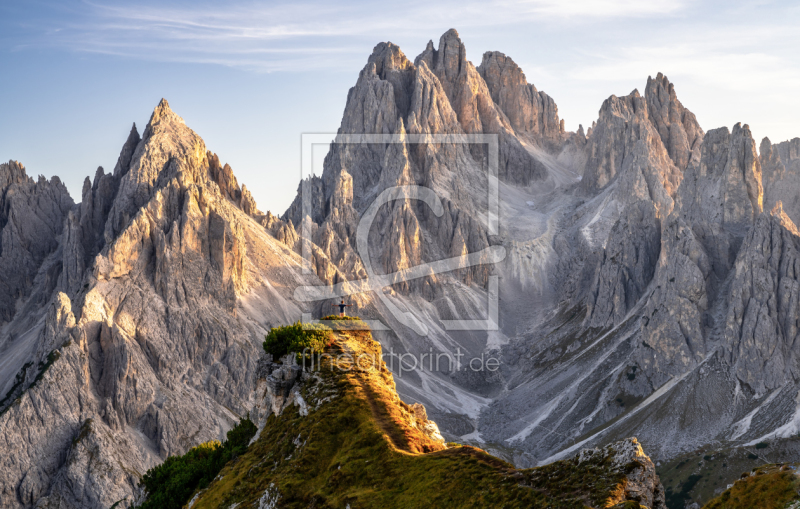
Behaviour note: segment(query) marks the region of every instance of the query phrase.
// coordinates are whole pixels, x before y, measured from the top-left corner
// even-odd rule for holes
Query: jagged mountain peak
[[[440,36],[438,44],[438,49],[434,47],[433,41],[429,40],[425,50],[415,58],[415,65],[419,65],[419,61],[424,61],[432,71],[433,70],[446,65],[455,65],[456,75],[459,69],[458,65],[460,61],[466,60],[465,53],[465,47],[456,29],[450,29]],[[456,60],[453,60],[454,56]]]
[[[609,116],[620,116],[629,117],[633,114],[645,111],[646,105],[641,99],[641,96],[637,89],[633,89],[628,95],[618,96],[613,94],[604,100],[598,113],[598,126],[603,120],[607,120]]]
[[[159,122],[163,119],[168,119],[172,121],[176,120],[182,123],[184,123],[183,119],[173,112],[168,102],[165,98],[162,98],[157,105],[154,110],[152,114],[150,119],[149,124],[154,124]]]
[[[128,136],[125,142],[119,156],[113,172],[114,176],[121,177],[128,171],[135,150],[141,140],[138,130],[134,121]]]
[[[17,303],[26,299],[43,282],[35,278],[41,266],[51,266],[54,261],[51,256],[57,248],[66,217],[74,203],[63,183],[55,176],[48,180],[40,174],[37,181],[28,176],[25,167],[14,160],[0,164],[0,328],[12,319],[17,310]],[[0,348],[4,344],[0,335]]]
[[[647,98],[641,96],[637,88],[629,94],[621,97],[612,95],[602,103],[596,125],[589,142],[586,146],[587,161],[580,186],[589,193],[593,194],[615,182],[619,182],[619,200],[623,203],[641,199],[649,199],[655,202],[660,216],[667,217],[674,206],[673,199],[682,179],[682,174],[670,158],[655,127],[648,118]]]
[[[700,147],[704,134],[694,114],[682,105],[678,99],[674,86],[665,75],[659,72],[655,79],[648,77],[645,93],[648,107],[648,114],[651,121],[656,128],[671,158],[681,170],[685,171],[689,164],[698,160],[700,156]]]
[[[508,118],[515,131],[533,136],[533,140],[551,148],[560,143],[564,136],[563,122],[559,118],[557,106],[552,98],[529,83],[521,68],[509,56],[497,51],[484,52],[481,64],[477,69],[487,84],[492,99],[500,108]]]
[[[156,106],[140,141],[136,142],[137,133],[133,128],[122,150],[119,161],[120,171],[114,174],[120,178],[119,187],[110,213],[105,236],[107,241],[115,237],[135,214],[152,196],[154,187],[160,182],[164,184],[174,177],[197,181],[202,178],[203,169],[207,167],[205,144],[201,138],[185,124],[182,118],[173,112],[164,98]],[[131,156],[128,170],[124,171],[126,157],[135,142],[136,146]]]
[[[30,179],[23,164],[18,161],[10,160],[6,163],[0,163],[0,191],[4,192],[7,187],[13,184],[20,184],[30,180]]]
[[[436,54],[436,59],[433,66],[437,69],[444,69],[445,76],[451,78],[461,73],[466,62],[466,47],[455,29],[450,29],[440,37],[439,44]]]
[[[382,79],[386,79],[386,73],[390,71],[403,70],[413,67],[412,63],[401,50],[400,47],[391,42],[382,42],[374,47],[373,51],[368,60],[369,63],[375,63],[376,67],[376,72]]]
[[[389,81],[392,85],[396,110],[399,115],[404,116],[408,114],[412,84],[414,77],[415,66],[406,56],[397,45],[390,42],[382,42],[375,46],[362,73],[375,74],[380,80]],[[392,126],[387,124],[388,129]],[[387,119],[391,119],[391,114]]]
[[[192,131],[186,125],[184,120],[171,109],[166,99],[162,98],[154,110],[141,138],[145,141],[156,134],[168,131],[174,134],[184,135],[186,131]]]
[[[499,51],[488,51],[483,54],[481,65],[477,68],[480,70],[490,67],[496,67],[499,71],[499,75],[492,78],[499,78],[501,81],[500,86],[515,86],[526,85],[527,81],[524,73],[520,67],[516,64],[512,58]],[[482,71],[482,74],[491,88],[495,88],[487,77]]]
[[[33,505],[71,507],[108,507],[125,498],[129,507],[140,473],[169,456],[194,445],[196,441],[223,437],[237,414],[246,415],[253,371],[268,324],[287,322],[301,314],[284,284],[265,279],[281,273],[283,282],[301,279],[299,257],[266,232],[248,189],[239,187],[229,165],[220,165],[218,156],[206,150],[204,142],[162,101],[155,109],[142,139],[133,125],[121,152],[116,175],[100,168],[85,182],[81,203],[75,206],[58,180],[18,183],[0,212],[9,211],[8,225],[0,220],[0,358],[22,360],[18,363],[0,363],[0,442],[15,444],[15,453],[0,456],[0,507],[12,499],[12,507]],[[21,166],[14,163],[0,167],[0,175],[23,174]],[[245,310],[239,300],[247,298],[256,306]],[[101,470],[103,481],[93,476]]]

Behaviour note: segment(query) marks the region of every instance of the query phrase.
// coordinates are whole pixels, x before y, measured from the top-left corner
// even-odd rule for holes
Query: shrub
[[[301,353],[306,349],[313,351],[322,351],[326,345],[330,344],[331,336],[329,328],[319,324],[302,324],[299,320],[296,324],[272,328],[265,338],[263,345],[264,350],[268,353],[276,357],[281,357],[291,352]]]
[[[322,318],[322,321],[338,321],[330,326],[338,331],[369,331],[369,326],[357,316],[349,316],[329,315]]]
[[[149,470],[139,481],[147,494],[147,499],[139,507],[143,509],[179,509],[186,505],[195,491],[205,488],[217,475],[227,462],[243,454],[252,438],[258,429],[248,417],[240,420],[239,424],[227,433],[227,440],[223,443],[216,440],[198,445],[182,456],[171,456],[163,463]]]

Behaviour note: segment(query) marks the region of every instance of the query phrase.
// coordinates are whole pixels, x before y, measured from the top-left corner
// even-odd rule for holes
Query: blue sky
[[[83,178],[101,165],[110,172],[133,121],[142,129],[162,96],[251,189],[261,209],[282,213],[294,197],[300,173],[300,134],[336,131],[348,92],[376,42],[389,40],[399,45],[411,60],[450,27],[458,29],[471,60],[478,65],[485,50],[499,50],[514,58],[530,81],[554,98],[569,130],[590,125],[605,97],[643,90],[648,76],[663,71],[675,85],[679,99],[696,114],[704,130],[748,122],[758,141],[767,135],[774,143],[800,135],[800,7],[787,2],[721,2],[606,0],[465,1],[380,3],[276,2],[205,2],[19,1],[1,0],[0,11],[0,160],[16,159],[25,164],[30,174],[59,175],[78,201]]]

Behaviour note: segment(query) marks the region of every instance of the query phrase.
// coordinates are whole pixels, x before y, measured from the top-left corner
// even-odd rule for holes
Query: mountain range
[[[134,124],[113,170],[87,177],[77,204],[57,177],[31,179],[22,163],[0,164],[0,437],[8,453],[0,457],[0,507],[105,507],[135,496],[139,477],[149,468],[200,443],[221,438],[238,420],[261,405],[255,389],[262,339],[272,327],[329,314],[333,297],[347,296],[351,312],[375,324],[374,336],[394,358],[415,359],[415,369],[394,369],[397,389],[404,402],[422,403],[447,439],[478,446],[524,468],[551,463],[635,435],[655,462],[666,462],[703,447],[745,447],[764,442],[788,444],[800,433],[800,234],[800,138],[776,144],[765,138],[757,145],[746,123],[704,131],[665,75],[648,78],[644,90],[605,100],[592,127],[566,132],[554,99],[531,84],[510,56],[488,51],[476,68],[457,32],[451,29],[410,61],[394,43],[378,43],[348,94],[339,132],[334,135],[320,175],[305,177],[291,206],[281,214],[260,212],[248,189],[162,99],[141,135]],[[498,369],[471,369],[448,362],[442,369],[426,369],[424,360],[457,354],[468,360],[493,358]],[[458,320],[484,323],[459,328]]]

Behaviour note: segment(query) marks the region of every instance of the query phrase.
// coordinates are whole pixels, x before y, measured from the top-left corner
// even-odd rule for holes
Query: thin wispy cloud
[[[547,21],[553,22],[672,15],[685,7],[680,1],[654,3],[625,0],[604,0],[565,2],[554,0],[531,0],[523,2],[449,2],[436,4],[408,2],[392,13],[374,5],[307,3],[275,4],[267,6],[246,3],[219,5],[190,4],[182,7],[139,4],[134,6],[92,1],[82,2],[71,7],[71,15],[41,20],[22,37],[14,42],[17,48],[48,47],[80,52],[111,55],[157,61],[217,64],[257,71],[296,70],[312,65],[323,67],[334,65],[333,54],[347,60],[358,58],[363,61],[364,45],[347,44],[351,41],[378,42],[391,33],[417,34],[422,38],[429,37],[442,27],[501,27],[505,25]]]
[[[679,12],[685,8],[687,2],[675,1],[650,2],[635,0],[575,0],[571,1],[555,0],[532,0],[504,4],[528,14],[539,16],[549,16],[569,18],[584,18],[605,19],[618,17],[633,18],[672,14]]]
[[[686,77],[705,86],[737,92],[750,92],[765,95],[780,96],[783,102],[800,102],[795,92],[800,86],[800,69],[796,57],[795,48],[800,47],[800,36],[794,26],[778,25],[767,26],[732,24],[724,27],[705,27],[688,31],[677,40],[668,40],[654,44],[650,41],[644,44],[622,47],[616,52],[583,51],[578,65],[567,72],[571,79],[598,82],[610,82],[622,79],[637,80],[660,71],[667,73],[673,81]]]

